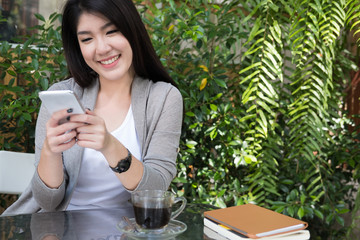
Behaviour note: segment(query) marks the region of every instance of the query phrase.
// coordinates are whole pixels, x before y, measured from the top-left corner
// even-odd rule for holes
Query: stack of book
[[[246,204],[243,205],[214,210],[204,212],[204,234],[211,239],[215,239],[219,240],[226,239],[236,240],[245,239],[264,239],[295,240],[305,240],[310,239],[310,234],[308,230],[304,230],[309,226],[306,222],[284,215],[253,204]]]

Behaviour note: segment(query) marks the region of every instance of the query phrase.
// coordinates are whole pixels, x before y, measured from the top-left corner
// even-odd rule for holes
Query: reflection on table
[[[133,208],[126,208],[124,209],[110,209],[88,210],[70,211],[46,213],[27,214],[23,215],[0,217],[0,239],[27,239],[67,239],[72,240],[76,239],[85,240],[122,240],[131,239],[127,235],[120,231],[118,226],[121,221],[123,221],[122,217],[126,216],[130,218],[134,217]],[[203,228],[203,211],[214,209],[215,207],[209,205],[199,204],[189,204],[176,220],[183,222],[187,225],[187,230],[183,233],[171,239],[204,239]]]

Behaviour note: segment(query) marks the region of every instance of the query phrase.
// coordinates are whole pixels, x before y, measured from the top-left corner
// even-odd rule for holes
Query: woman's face
[[[99,14],[89,13],[85,12],[80,16],[77,28],[78,40],[83,57],[88,66],[98,73],[101,81],[132,80],[133,76],[132,62],[133,54],[131,47],[128,41],[116,27],[105,17]]]

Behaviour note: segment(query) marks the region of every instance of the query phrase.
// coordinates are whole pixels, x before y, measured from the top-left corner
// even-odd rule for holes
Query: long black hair
[[[165,69],[155,51],[145,27],[137,10],[132,0],[68,0],[64,6],[62,26],[62,39],[65,56],[70,74],[80,86],[85,87],[89,86],[97,78],[97,74],[88,66],[82,56],[77,37],[77,27],[79,19],[82,13],[98,13],[109,19],[110,22],[113,23],[129,42],[133,52],[133,60],[132,62],[136,75],[155,82],[162,81],[176,85]]]

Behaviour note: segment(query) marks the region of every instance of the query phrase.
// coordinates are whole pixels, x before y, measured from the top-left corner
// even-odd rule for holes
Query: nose
[[[109,43],[106,38],[107,37],[102,37],[104,38],[99,38],[97,39],[96,50],[97,54],[102,55],[106,54],[107,53],[111,50],[111,47]]]

